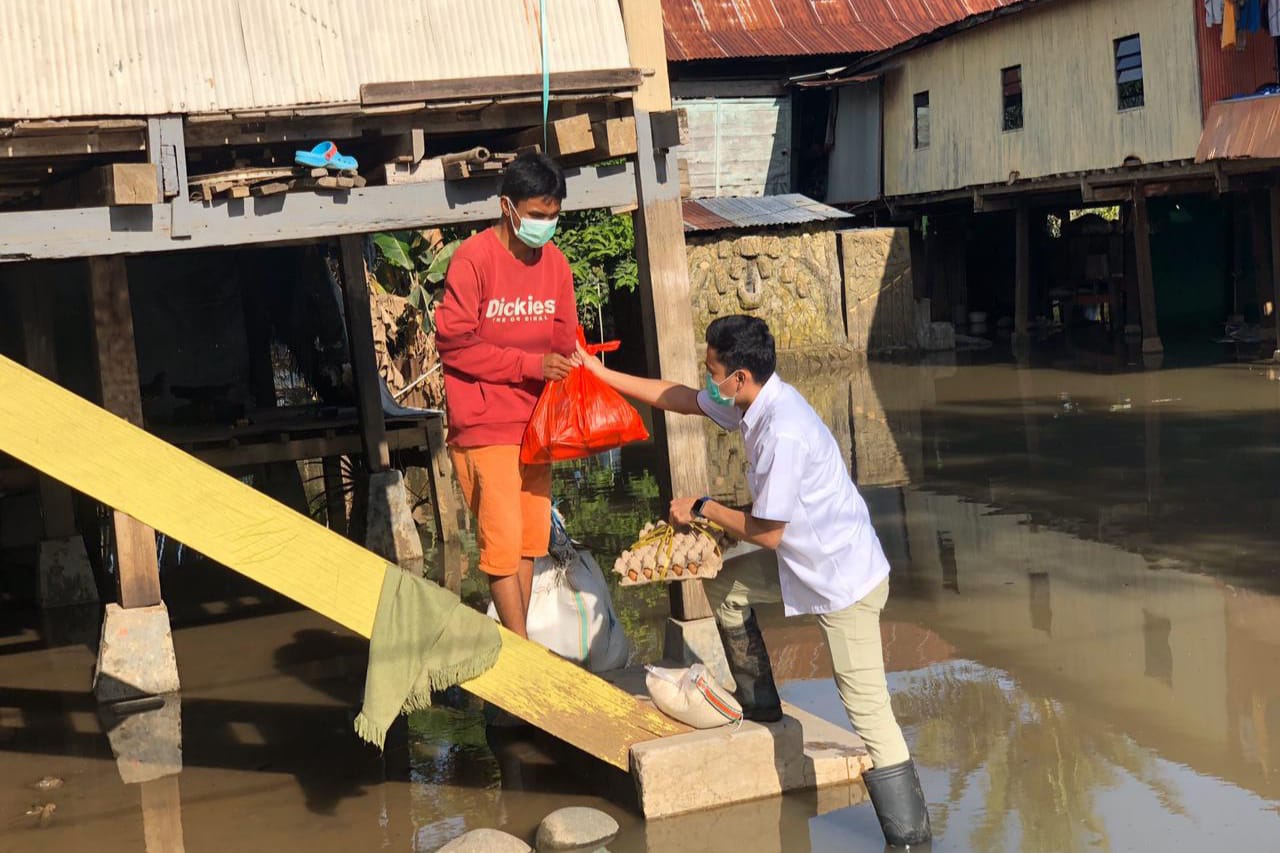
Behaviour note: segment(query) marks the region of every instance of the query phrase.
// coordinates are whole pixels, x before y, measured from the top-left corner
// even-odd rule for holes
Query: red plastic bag
[[[620,395],[584,367],[577,367],[563,380],[548,381],[535,407],[523,438],[520,459],[523,464],[540,464],[586,457],[616,448],[628,443],[648,439],[648,433],[637,410]],[[579,340],[592,355],[617,350],[620,342],[614,341],[597,345],[587,345],[581,327],[578,332]]]

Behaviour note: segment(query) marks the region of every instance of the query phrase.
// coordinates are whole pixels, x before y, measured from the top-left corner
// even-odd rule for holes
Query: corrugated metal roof
[[[237,111],[317,104],[358,102],[360,84],[541,73],[537,0],[79,0],[0,0],[0,118],[39,118]],[[554,71],[587,71],[631,66],[618,0],[549,0],[550,65]]]
[[[1198,164],[1214,160],[1242,158],[1280,158],[1280,95],[1247,98],[1213,104],[1209,109],[1195,159]]]
[[[769,226],[782,226],[851,218],[851,214],[826,205],[798,193],[759,197],[725,197],[683,200],[684,230],[690,232]]]
[[[756,57],[859,53],[885,50],[930,31],[1003,6],[1011,5],[1018,0],[662,0],[668,59],[672,61]]]

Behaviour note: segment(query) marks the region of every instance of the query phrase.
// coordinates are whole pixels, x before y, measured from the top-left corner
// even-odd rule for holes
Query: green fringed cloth
[[[371,637],[363,707],[353,724],[358,737],[382,749],[388,728],[397,716],[430,707],[431,693],[477,677],[493,666],[501,650],[501,640],[496,623],[486,616],[463,605],[457,596],[428,580],[410,574],[393,565],[387,565]]]

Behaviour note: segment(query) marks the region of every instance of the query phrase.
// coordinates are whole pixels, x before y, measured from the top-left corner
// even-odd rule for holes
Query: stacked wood
[[[192,177],[188,181],[191,201],[211,202],[215,198],[246,198],[250,196],[266,196],[298,189],[329,189],[344,190],[366,186],[366,180],[353,170],[333,171],[323,168],[283,166],[279,167],[245,167]]]
[[[617,559],[613,568],[621,586],[632,586],[655,582],[709,579],[717,575],[723,564],[722,553],[734,543],[720,527],[710,522],[696,521],[689,527],[677,529],[662,521],[645,525],[636,542]]]

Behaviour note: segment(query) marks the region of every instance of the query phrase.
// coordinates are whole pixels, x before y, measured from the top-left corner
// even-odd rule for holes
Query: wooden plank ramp
[[[371,633],[385,565],[384,559],[7,358],[0,357],[0,451],[146,524],[367,638]],[[464,689],[612,765],[629,771],[629,748],[637,743],[689,730],[621,690],[537,645],[502,629],[503,649],[497,664],[483,676],[463,684]]]

